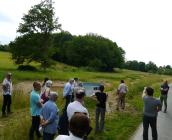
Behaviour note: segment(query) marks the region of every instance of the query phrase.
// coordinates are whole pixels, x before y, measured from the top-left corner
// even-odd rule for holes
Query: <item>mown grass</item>
[[[87,97],[85,100],[85,105],[88,109],[90,114],[91,120],[91,125],[93,128],[93,130],[89,136],[89,140],[128,140],[135,130],[140,122],[141,122],[142,114],[143,103],[141,99],[141,94],[144,86],[152,86],[155,90],[155,96],[158,97],[160,92],[159,93],[159,88],[162,81],[166,79],[170,81],[172,79],[170,76],[166,76],[153,74],[139,72],[126,70],[119,70],[115,73],[91,72],[61,64],[59,63],[52,68],[54,69],[49,69],[45,72],[41,70],[36,72],[24,71],[26,72],[16,70],[17,66],[13,64],[9,57],[11,57],[9,53],[0,52],[0,80],[2,81],[4,77],[4,74],[8,71],[12,72],[13,76],[13,80],[15,84],[21,81],[25,81],[27,80],[31,81],[38,80],[43,81],[44,77],[47,76],[51,78],[52,80],[65,81],[72,77],[79,77],[82,81],[99,82],[104,83],[106,92],[110,94],[114,94],[118,85],[120,80],[124,79],[129,88],[129,92],[126,99],[127,104],[126,111],[122,112],[118,112],[114,111],[106,114],[105,131],[102,133],[94,134],[94,127],[95,123],[94,112],[96,103],[94,99]],[[12,110],[15,112],[7,118],[0,118],[0,140],[28,140],[28,134],[31,122],[31,119],[29,109],[29,93],[24,93],[21,89],[14,92],[12,99]],[[58,87],[57,92],[59,93],[59,97],[57,103],[61,113],[65,102],[62,98],[63,89]],[[2,96],[0,96],[0,106],[2,106]],[[110,99],[112,103],[115,102],[115,97]],[[33,63],[35,67],[39,68],[39,64]]]

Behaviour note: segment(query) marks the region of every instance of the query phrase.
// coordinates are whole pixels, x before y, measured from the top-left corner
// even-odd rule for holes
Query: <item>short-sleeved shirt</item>
[[[86,114],[89,119],[89,114],[87,109],[78,101],[73,101],[75,102],[70,103],[67,108],[67,114],[69,122],[70,120],[75,113],[80,113],[78,112]]]
[[[77,137],[72,134],[68,135],[70,136],[65,135],[61,135],[57,136],[58,137],[54,140],[84,140],[81,138]]]
[[[157,108],[160,108],[161,107],[161,103],[160,100],[154,98],[150,96],[147,96],[147,95],[143,97],[144,105],[144,115],[150,117],[156,117],[158,114]]]
[[[168,93],[169,88],[168,84],[165,84],[161,85],[161,94],[163,95],[167,95]]]
[[[107,97],[106,93],[100,92],[96,92],[95,95],[97,99],[98,103],[96,105],[97,107],[106,108],[106,101]]]
[[[128,89],[126,85],[124,84],[126,83],[121,83],[118,88],[118,92],[121,93],[127,93]]]
[[[41,107],[38,105],[40,101],[40,98],[39,93],[34,90],[31,92],[30,99],[30,105],[31,115],[34,116],[39,116],[40,115]]]
[[[12,93],[12,81],[7,79],[6,77],[3,81],[2,85],[6,87],[6,88],[5,92],[3,89],[3,95],[11,95]]]
[[[69,95],[72,95],[73,89],[73,87],[71,83],[69,82],[67,82],[64,87],[63,97],[64,96],[65,97]]]
[[[52,101],[50,100],[46,102],[43,107],[41,111],[41,116],[42,116],[44,120],[48,120],[50,122],[44,127],[43,128],[43,132],[49,133],[51,134],[55,134],[57,131],[59,117],[58,112],[59,111],[57,107],[57,105]]]

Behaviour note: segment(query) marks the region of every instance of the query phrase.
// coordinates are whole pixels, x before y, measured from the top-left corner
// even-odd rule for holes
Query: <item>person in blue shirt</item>
[[[74,81],[75,80],[71,79],[65,84],[64,89],[63,96],[66,100],[66,105],[65,103],[64,111],[66,111],[67,107],[70,102],[73,102],[74,99],[72,95],[73,93],[73,85]]]
[[[41,112],[41,124],[43,128],[43,140],[54,140],[54,137],[57,131],[59,116],[58,114],[59,110],[57,107],[56,103],[55,103],[57,99],[57,97],[58,97],[56,92],[51,92],[49,98],[49,100],[44,104],[42,109]]]
[[[40,100],[40,95],[39,95],[41,90],[41,86],[40,82],[35,81],[33,84],[33,89],[30,96],[30,108],[32,119],[32,123],[29,133],[29,140],[33,140],[34,138],[34,132],[36,132],[37,137],[40,138],[41,136],[40,131],[39,133],[40,117],[40,112],[42,107],[41,98]]]

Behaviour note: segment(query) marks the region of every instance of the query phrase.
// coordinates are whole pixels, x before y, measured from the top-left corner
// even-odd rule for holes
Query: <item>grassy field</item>
[[[9,53],[0,52],[0,80],[2,81],[6,72],[8,71],[12,72],[13,76],[13,80],[15,85],[20,82],[38,80],[43,81],[44,77],[47,76],[53,80],[65,82],[72,77],[79,77],[81,81],[98,82],[102,82],[105,86],[105,91],[109,94],[109,98],[108,102],[110,107],[111,112],[106,113],[105,130],[103,133],[94,134],[94,129],[94,112],[96,103],[94,99],[87,97],[85,100],[85,104],[89,111],[91,118],[91,123],[93,130],[89,136],[89,140],[128,140],[135,130],[141,121],[142,112],[143,104],[141,98],[141,94],[144,86],[152,86],[155,90],[155,96],[159,97],[159,87],[163,80],[167,80],[171,81],[172,79],[170,76],[166,76],[146,73],[139,72],[126,70],[120,70],[116,72],[112,73],[92,72],[84,71],[84,70],[58,63],[51,69],[47,70],[46,72],[42,71],[33,72],[25,71],[26,72],[16,70],[17,66],[13,64],[10,58],[11,57]],[[6,118],[0,118],[0,140],[28,140],[28,132],[30,127],[31,121],[29,110],[29,94],[18,90],[15,90],[12,97],[12,109],[14,113]],[[127,95],[127,99],[126,110],[117,112],[115,109],[116,100],[115,93],[117,87],[121,79],[124,79],[129,88],[129,92]],[[57,92],[59,93],[57,104],[61,111],[64,105],[64,101],[62,98],[62,88],[56,88]],[[0,96],[0,106],[2,106],[2,96]],[[33,63],[34,66],[39,67],[38,64]]]

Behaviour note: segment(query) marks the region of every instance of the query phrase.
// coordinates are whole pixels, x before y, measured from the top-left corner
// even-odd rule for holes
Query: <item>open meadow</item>
[[[94,129],[95,122],[94,113],[96,102],[93,98],[89,97],[85,97],[85,104],[89,111],[91,119],[91,125],[93,129],[89,136],[89,140],[129,140],[133,133],[136,129],[141,121],[142,117],[142,111],[143,105],[141,97],[142,91],[145,86],[152,86],[155,90],[156,95],[158,98],[160,93],[159,88],[161,83],[165,80],[172,81],[172,76],[167,76],[147,73],[125,70],[116,70],[116,72],[109,73],[97,72],[92,72],[58,63],[51,68],[46,71],[40,70],[34,72],[28,71],[18,71],[16,66],[10,58],[10,54],[5,52],[0,52],[0,81],[2,81],[6,72],[10,72],[14,75],[12,77],[14,85],[14,92],[12,96],[12,110],[14,113],[5,118],[0,117],[0,140],[28,140],[28,134],[31,123],[31,118],[29,110],[29,91],[31,91],[31,86],[34,80],[38,80],[42,82],[45,76],[47,76],[53,80],[53,90],[57,90],[59,97],[57,101],[57,105],[60,110],[60,114],[65,102],[62,98],[63,88],[63,84],[70,78],[74,77],[78,77],[82,81],[95,82],[99,82],[105,85],[105,92],[107,92],[109,96],[108,100],[109,108],[109,112],[106,113],[105,127],[105,131],[102,133],[94,134]],[[116,111],[116,97],[115,92],[121,79],[124,79],[129,89],[126,99],[126,109],[123,111]],[[39,69],[39,65],[35,63],[31,64]],[[0,108],[2,105],[2,94],[0,97]],[[17,88],[19,84],[23,85],[19,88]]]

